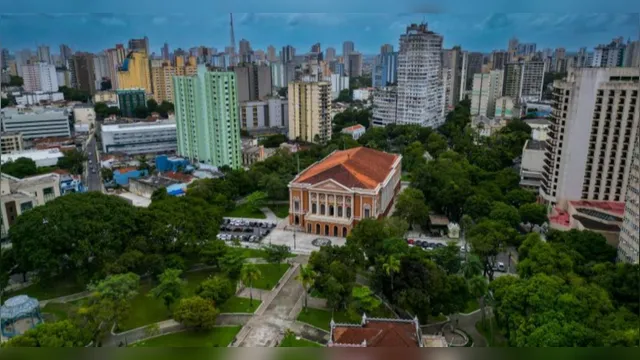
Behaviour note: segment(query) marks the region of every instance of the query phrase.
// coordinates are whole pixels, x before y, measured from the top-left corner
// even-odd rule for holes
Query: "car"
[[[224,238],[224,234],[219,234],[215,237],[218,239],[222,240]]]
[[[436,248],[441,248],[445,247],[445,245],[441,243],[436,243],[434,244]]]
[[[423,240],[415,240],[415,243],[413,243],[417,246],[422,247],[424,242]]]
[[[505,264],[502,262],[498,262],[497,265],[497,270],[503,272],[507,271],[506,270]]]
[[[423,242],[422,242],[421,246],[423,249],[427,249],[427,248],[431,249],[431,244],[425,241]]]
[[[270,226],[271,224],[271,228],[274,228],[278,225],[275,223],[271,223]]]
[[[236,232],[242,232],[243,230],[244,229],[240,227],[236,227],[231,231]]]
[[[253,242],[258,242],[260,241],[260,237],[255,235],[253,235],[250,237],[250,241]]]
[[[261,231],[261,235],[264,236],[268,235],[270,232],[270,231],[268,228],[267,230]]]
[[[95,174],[96,172],[96,170],[94,169],[92,169],[92,173]]]
[[[223,222],[225,224],[229,224],[230,223],[230,219],[224,219]]]
[[[413,239],[406,239],[406,241],[409,245],[413,245],[415,244],[415,240]]]

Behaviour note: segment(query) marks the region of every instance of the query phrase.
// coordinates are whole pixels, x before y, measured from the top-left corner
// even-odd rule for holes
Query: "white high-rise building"
[[[338,98],[341,91],[345,89],[349,89],[349,77],[338,74],[331,74],[331,77],[325,77],[324,81],[331,83],[331,88],[332,98],[334,99]]]
[[[556,80],[553,85],[553,105],[544,163],[544,179],[539,193],[546,203],[563,204],[568,200],[595,200],[625,202],[625,192],[632,179],[630,173],[632,156],[630,154],[635,141],[639,135],[640,117],[639,96],[640,68],[580,68],[570,72],[565,80]]]
[[[49,46],[43,45],[39,46],[38,45],[37,51],[38,61],[43,62],[50,64],[52,63],[52,59]]]
[[[94,63],[95,83],[95,88],[101,90],[101,84],[104,78],[111,78],[111,73],[109,69],[109,60],[107,56],[104,52],[97,54],[93,59]]]
[[[397,117],[397,104],[398,102],[397,87],[388,87],[384,88],[380,88],[375,90],[373,94],[373,105],[374,103],[372,118],[372,122],[373,126],[385,126],[389,124],[395,124]]]
[[[50,92],[57,92],[59,88],[55,66],[49,64],[44,62],[39,62],[34,64],[22,66],[22,74],[24,83],[23,87],[26,92],[33,92],[37,91]]]
[[[542,61],[520,61],[506,64],[504,72],[504,78],[503,95],[511,97],[517,101],[535,101],[540,100],[542,96],[545,68],[545,63]]]
[[[493,70],[488,73],[483,73],[475,74],[473,78],[471,97],[471,115],[483,115],[489,117],[493,117],[495,113],[496,103],[496,99],[502,96],[503,70]]]
[[[621,229],[618,247],[618,259],[621,261],[637,264],[639,263],[640,233],[640,140],[636,140],[632,156],[632,161],[626,193],[625,210],[624,220]]]
[[[443,123],[442,78],[442,36],[434,32],[428,30],[426,24],[413,24],[407,27],[405,34],[401,35],[397,75],[398,80],[397,95],[397,113],[396,124],[415,124],[430,127],[437,127]]]

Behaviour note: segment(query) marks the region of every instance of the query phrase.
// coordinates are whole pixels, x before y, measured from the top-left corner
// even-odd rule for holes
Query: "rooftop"
[[[32,150],[13,152],[8,154],[4,154],[0,160],[0,163],[4,163],[10,161],[14,161],[20,158],[28,158],[34,161],[50,159],[55,158],[60,158],[65,155],[57,148],[56,149],[36,150]]]
[[[175,121],[161,120],[160,121],[150,122],[145,122],[127,123],[108,125],[102,125],[102,132],[133,132],[143,130],[151,130],[172,129],[176,129],[176,125]]]
[[[332,322],[331,327],[330,347],[420,347],[421,341],[416,320],[384,319],[369,319],[364,316],[361,324],[336,324]]]
[[[121,168],[115,169],[114,172],[118,172],[118,174],[123,174],[134,171],[138,170],[137,167],[123,167]]]
[[[187,174],[170,171],[169,172],[165,172],[160,175],[164,177],[181,182],[182,183],[188,183],[192,181],[193,180],[193,176]]]
[[[546,144],[546,143],[547,142],[530,139],[528,141],[527,139],[526,148],[528,150],[545,150]]]
[[[529,124],[546,125],[550,125],[552,124],[551,121],[545,118],[534,118],[532,119],[522,119],[525,123]]]
[[[49,174],[39,175],[31,177],[24,178],[17,181],[10,182],[10,186],[12,191],[18,191],[30,189],[35,186],[38,186],[50,184],[55,184],[59,179],[59,174],[50,173]]]
[[[351,149],[339,151],[335,151],[321,161],[313,164],[297,176],[291,183],[298,184],[306,183],[311,184],[316,184],[331,179],[349,188],[355,188],[374,189],[387,178],[394,165],[401,157],[396,154],[391,154],[376,150],[364,147],[360,147]]]
[[[365,128],[364,126],[360,124],[355,124],[357,125],[350,126],[342,129],[342,132],[351,132],[359,130],[365,130]]]
[[[164,188],[176,184],[180,183],[180,181],[168,177],[153,175],[142,178],[132,180],[138,182],[153,186],[157,188]]]
[[[581,200],[579,201],[570,201],[570,204],[575,208],[592,208],[612,213],[621,217],[624,216],[625,202],[605,201],[593,201]]]

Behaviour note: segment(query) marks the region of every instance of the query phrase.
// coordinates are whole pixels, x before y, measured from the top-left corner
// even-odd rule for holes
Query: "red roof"
[[[118,171],[120,175],[121,174],[124,174],[133,171],[137,170],[137,168],[135,167],[122,167],[124,168],[119,168],[113,171]]]
[[[363,130],[365,129],[363,125],[359,124],[357,124],[352,126],[344,128],[343,129],[342,131],[352,132],[358,130],[362,129]]]
[[[162,176],[185,183],[189,183],[193,178],[192,176],[186,174],[173,172],[165,172],[161,174],[163,175]]]
[[[387,178],[392,169],[392,166],[399,157],[397,154],[391,154],[376,150],[364,147],[356,148],[334,152],[323,160],[311,166],[302,172],[292,183],[305,183],[316,184],[331,179],[349,188],[357,188],[374,189]]]
[[[557,215],[549,215],[548,218],[550,222],[556,224],[568,227],[569,225],[570,227],[570,216],[568,212],[556,207],[553,212]]]
[[[66,175],[70,173],[66,170],[62,169],[56,169],[51,172],[56,173],[62,175]]]
[[[366,340],[366,347],[419,347],[420,344],[415,322],[397,321],[390,320],[367,320],[364,325],[348,325],[344,326],[336,325],[332,330],[332,340],[333,346],[348,345],[357,345],[362,346]]]
[[[625,202],[603,201],[593,201],[581,200],[579,201],[570,201],[570,204],[575,208],[593,208],[604,211],[612,213],[616,215],[623,216],[625,209]]]

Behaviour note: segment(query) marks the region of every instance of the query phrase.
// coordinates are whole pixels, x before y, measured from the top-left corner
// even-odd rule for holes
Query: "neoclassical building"
[[[329,236],[346,237],[354,226],[363,218],[378,218],[387,215],[400,188],[401,168],[401,155],[387,153],[363,147],[339,151],[335,151],[322,160],[313,164],[296,176],[289,185],[290,197],[290,206],[289,223],[300,231]]]

